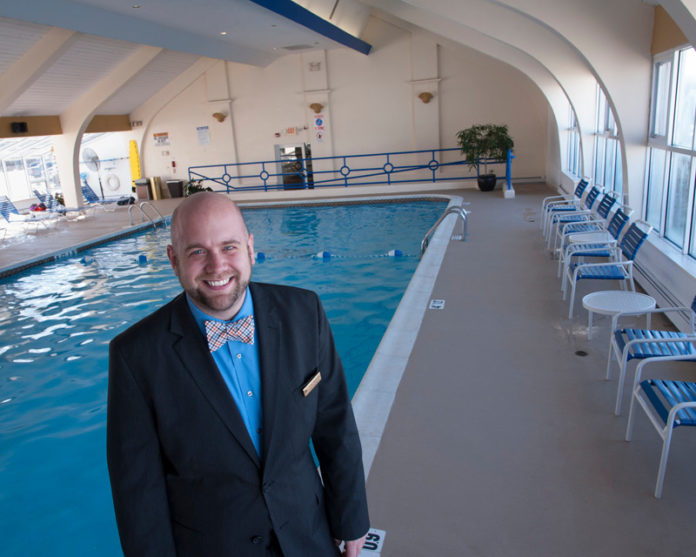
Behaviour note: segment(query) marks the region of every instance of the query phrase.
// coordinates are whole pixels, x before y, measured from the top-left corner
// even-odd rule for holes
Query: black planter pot
[[[485,174],[477,176],[478,186],[481,191],[492,191],[495,187],[497,182],[497,178],[495,174]]]

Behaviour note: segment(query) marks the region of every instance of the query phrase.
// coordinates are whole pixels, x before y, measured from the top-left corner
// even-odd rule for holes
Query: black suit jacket
[[[332,539],[357,539],[369,528],[360,443],[343,373],[328,322],[317,296],[312,292],[295,288],[251,283],[260,359],[264,436],[263,459],[258,457],[236,405],[221,376],[183,294],[113,339],[110,346],[107,434],[107,458],[121,543],[126,557],[165,556],[262,556],[273,532],[286,557],[320,557],[337,554]],[[301,389],[318,370],[323,379],[306,398]],[[320,462],[322,479],[318,475],[309,447],[310,437]]]

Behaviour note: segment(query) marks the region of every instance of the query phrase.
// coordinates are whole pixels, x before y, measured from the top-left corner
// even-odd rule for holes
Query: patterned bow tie
[[[215,352],[230,340],[237,340],[252,345],[254,344],[254,319],[253,314],[233,322],[209,321],[204,322],[206,330],[208,345],[211,352]]]

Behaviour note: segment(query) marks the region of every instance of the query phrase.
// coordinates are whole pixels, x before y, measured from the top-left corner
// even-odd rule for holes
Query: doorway
[[[282,184],[284,190],[314,188],[311,154],[311,145],[307,143],[303,144],[287,145],[275,145],[275,159],[277,164],[278,184]]]

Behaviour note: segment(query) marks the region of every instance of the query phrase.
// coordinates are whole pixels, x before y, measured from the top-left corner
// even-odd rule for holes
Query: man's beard
[[[235,284],[233,290],[227,293],[215,295],[209,295],[203,292],[198,288],[188,293],[192,298],[200,304],[217,312],[223,312],[233,307],[239,300],[243,299],[249,280],[241,281],[239,277],[235,277]]]

